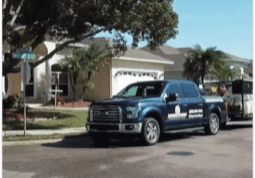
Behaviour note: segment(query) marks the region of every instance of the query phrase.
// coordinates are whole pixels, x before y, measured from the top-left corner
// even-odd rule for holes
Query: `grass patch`
[[[64,128],[81,127],[85,127],[87,120],[88,115],[88,111],[62,110],[36,110],[33,109],[29,110],[27,114],[29,118],[33,118],[33,116],[38,116],[40,113],[41,117],[42,115],[47,116],[49,116],[45,118],[56,118],[55,120],[39,121],[31,121],[27,120],[27,122],[26,126],[27,130],[44,129],[57,129]],[[3,130],[22,130],[24,129],[24,125],[23,121],[12,121],[4,123],[3,124]]]
[[[35,135],[19,136],[15,136],[3,137],[3,142],[14,141],[22,141],[35,140],[39,140],[54,139],[71,138],[86,137],[87,135],[87,133],[83,134],[77,133],[73,133],[75,134],[62,134],[46,135]]]

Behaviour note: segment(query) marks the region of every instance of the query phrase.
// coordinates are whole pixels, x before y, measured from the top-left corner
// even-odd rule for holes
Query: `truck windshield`
[[[139,83],[133,84],[128,86],[118,93],[115,97],[158,97],[160,96],[162,92],[165,87],[165,83],[163,82],[157,82],[153,83]]]

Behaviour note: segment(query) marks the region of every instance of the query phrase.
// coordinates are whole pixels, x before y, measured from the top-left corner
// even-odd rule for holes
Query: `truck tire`
[[[109,138],[108,137],[104,137],[102,134],[102,136],[98,135],[93,135],[95,134],[92,135],[91,133],[90,137],[94,142],[94,146],[97,147],[107,147],[109,144]]]
[[[156,119],[152,118],[145,118],[143,125],[141,136],[143,141],[145,145],[154,145],[158,142],[160,135],[160,128],[158,123]]]
[[[206,134],[211,135],[216,135],[218,133],[220,126],[219,118],[217,114],[215,113],[210,113],[208,126],[205,127],[205,130]]]

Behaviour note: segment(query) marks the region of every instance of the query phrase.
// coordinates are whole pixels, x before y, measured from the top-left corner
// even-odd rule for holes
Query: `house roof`
[[[225,52],[223,52],[227,57],[226,61],[227,59],[227,61],[231,60],[235,62],[247,63],[247,64],[251,62],[248,60],[243,59],[233,55],[229,54]]]
[[[165,66],[165,71],[183,71],[184,69],[183,65],[186,60],[186,57],[182,54],[177,54],[175,55],[169,55],[168,57],[172,60],[174,61],[174,65],[170,66]]]
[[[249,60],[245,60],[236,56],[229,54],[225,52],[223,52],[227,57],[226,61],[227,60],[231,60],[235,62],[249,63],[250,61]],[[188,47],[184,48],[177,48],[180,52],[184,54],[188,54],[190,50],[191,52],[192,48]]]
[[[167,58],[169,60],[174,61],[174,65],[164,66],[166,72],[167,71],[183,71],[184,69],[183,65],[186,60],[186,58],[184,54],[182,54],[182,52],[175,48],[168,46],[164,45],[166,46],[160,46],[156,47],[155,51],[151,51],[149,47],[147,46],[140,49],[146,51],[147,51],[153,54],[158,55],[162,57]]]
[[[147,46],[140,48],[141,50],[149,52],[154,54],[157,55],[163,56],[172,55],[181,54],[179,53],[181,52],[176,49],[170,46],[165,45],[163,46],[159,46],[154,49],[156,50],[151,50],[149,46]]]
[[[190,50],[191,52],[192,48],[188,47],[186,48],[176,48],[183,54],[188,54]]]
[[[126,60],[133,61],[146,62],[155,63],[170,64],[174,64],[174,62],[163,57],[156,55],[150,53],[142,50],[138,48],[135,49],[129,46],[127,46],[127,50],[124,55],[123,55],[119,57],[115,57],[114,59]],[[95,44],[97,47],[98,45],[100,49],[104,49],[108,41],[109,46],[113,45],[113,42],[110,40],[106,38],[95,38],[93,39],[86,39],[82,41],[84,43],[88,45],[90,45]],[[107,51],[106,52],[107,54]]]

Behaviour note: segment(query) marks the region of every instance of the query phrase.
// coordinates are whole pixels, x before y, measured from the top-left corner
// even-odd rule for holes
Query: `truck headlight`
[[[91,107],[89,112],[90,114],[90,116],[89,119],[91,123],[93,120],[93,107]]]
[[[130,119],[137,118],[138,116],[139,107],[131,106],[127,107],[126,108],[128,113],[132,112],[130,113],[132,114],[127,114],[127,118]]]

